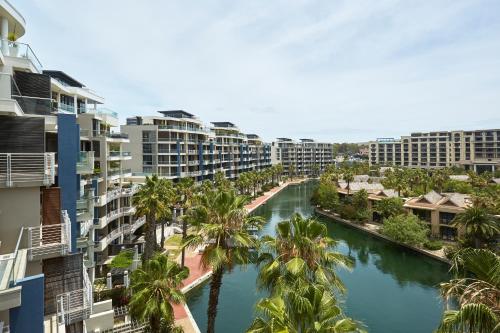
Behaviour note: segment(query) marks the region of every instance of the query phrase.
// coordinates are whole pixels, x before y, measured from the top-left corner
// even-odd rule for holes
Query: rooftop
[[[312,139],[303,138],[299,140],[302,142],[314,142],[314,140]]]
[[[234,124],[230,122],[211,122],[211,124],[212,124],[216,127],[224,127],[231,128],[236,127],[235,124]]]
[[[157,111],[167,117],[182,118],[192,118],[196,117],[194,115],[183,110],[168,110],[164,111]]]
[[[74,87],[83,88],[85,85],[76,80],[64,72],[63,71],[55,70],[43,70],[43,74],[49,75],[51,77],[55,79],[68,86]]]
[[[288,138],[277,138],[278,141],[290,141],[288,142],[294,141],[292,139]]]
[[[256,134],[246,134],[247,138],[252,139],[259,139],[260,137]]]

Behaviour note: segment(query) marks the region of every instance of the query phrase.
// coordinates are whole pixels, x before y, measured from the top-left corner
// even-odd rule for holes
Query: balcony
[[[130,160],[132,157],[130,152],[111,151],[108,154],[108,159],[111,160]]]
[[[81,175],[85,175],[92,174],[94,169],[94,152],[92,151],[83,151],[79,153],[77,165],[77,173]]]
[[[143,216],[139,218],[133,223],[131,224],[125,224],[123,229],[124,233],[133,233],[140,227],[146,223],[146,218],[147,217]]]
[[[25,228],[28,239],[28,257],[29,261],[51,258],[65,255],[71,251],[71,225],[69,217],[66,211],[62,211],[62,224],[46,225],[42,225],[34,227],[29,227]]]
[[[15,41],[11,41],[3,39],[1,41],[2,45],[1,49],[4,56],[9,57],[15,58],[16,60],[25,61],[29,62],[38,73],[42,73],[43,67],[41,63],[29,45],[29,44],[22,43]]]
[[[55,153],[0,153],[0,187],[20,187],[43,186],[48,186],[53,184],[55,180]]]
[[[109,244],[122,235],[123,235],[124,230],[124,226],[121,226],[113,230],[107,235],[99,240],[96,244],[96,251],[102,252]]]
[[[122,195],[125,196],[131,196],[135,194],[140,188],[141,187],[137,184],[133,184],[132,186],[128,187],[123,187],[122,190]]]
[[[83,278],[83,288],[57,295],[57,320],[59,325],[68,325],[79,322],[89,318],[92,313],[93,299],[93,291],[92,286],[85,267],[84,265],[82,270]]]
[[[92,191],[92,189],[86,192],[83,197],[77,200],[77,206],[76,204],[77,212],[77,222],[81,222],[93,219],[94,213],[94,202],[95,202],[93,189]]]

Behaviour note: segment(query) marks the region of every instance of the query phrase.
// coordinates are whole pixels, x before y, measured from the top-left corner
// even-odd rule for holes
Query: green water
[[[356,263],[352,272],[340,271],[339,274],[349,291],[343,300],[345,312],[350,316],[365,323],[369,332],[378,333],[404,332],[409,333],[431,332],[437,327],[443,310],[437,287],[439,283],[449,279],[447,265],[379,239],[362,232],[334,222],[326,218],[316,217],[327,225],[331,237],[339,240],[338,251],[351,256]],[[254,304],[266,294],[256,291],[255,284],[257,273],[253,266],[245,269],[236,269],[224,275],[219,302],[216,326],[216,332],[227,333],[244,332],[252,321],[254,313]],[[314,185],[311,181],[301,185],[290,186],[255,211],[255,214],[265,217],[268,222],[261,234],[274,234],[274,227],[277,222],[289,218],[295,211],[309,217],[314,213],[309,201]],[[190,292],[188,298],[188,305],[202,332],[206,330],[206,312],[208,301],[209,284],[207,283]]]

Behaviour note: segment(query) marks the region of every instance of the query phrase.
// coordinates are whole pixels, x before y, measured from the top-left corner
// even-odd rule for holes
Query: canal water
[[[328,225],[329,236],[339,241],[337,251],[350,256],[355,262],[354,269],[350,272],[340,269],[339,274],[347,288],[347,293],[341,301],[347,315],[364,323],[370,333],[431,333],[438,326],[443,310],[443,305],[439,297],[439,283],[449,279],[448,265],[383,240],[378,239],[363,232],[337,223],[329,219],[317,216],[316,218]],[[255,303],[261,298],[266,296],[266,292],[258,292],[255,287],[257,272],[253,265],[245,268],[237,268],[224,275],[220,294],[216,324],[216,332],[225,333],[245,332],[253,320]],[[255,210],[253,214],[262,215],[268,222],[260,234],[273,234],[276,223],[287,219],[296,212],[308,217],[314,214],[310,199],[314,186],[314,182],[308,182],[303,184],[290,186],[272,198],[264,205]],[[207,310],[209,287],[208,282],[189,292],[187,304],[201,330],[206,332]]]

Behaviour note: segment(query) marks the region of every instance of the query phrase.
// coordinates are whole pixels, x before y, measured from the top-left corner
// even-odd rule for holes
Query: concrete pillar
[[[130,284],[129,275],[127,270],[125,271],[124,272],[124,282],[125,288],[128,288]]]
[[[1,43],[1,48],[2,52],[4,55],[8,55],[9,53],[8,40],[8,32],[9,26],[8,19],[5,17],[1,17],[0,20],[0,28],[1,28],[0,32],[0,36],[2,40]]]
[[[431,233],[433,237],[439,237],[440,234],[439,229],[439,211],[435,210],[434,210],[432,211],[431,212]]]
[[[111,273],[107,273],[106,280],[106,285],[107,289],[112,289],[112,280]]]

